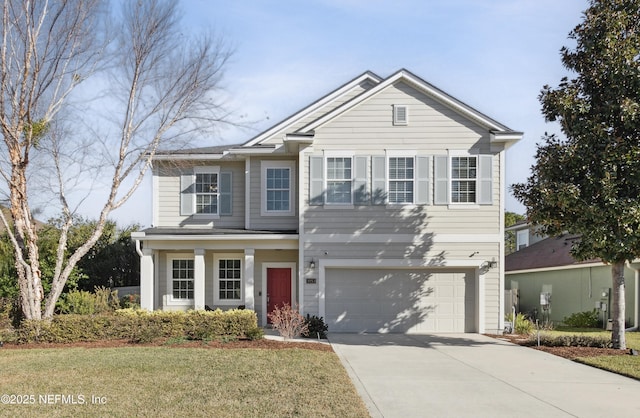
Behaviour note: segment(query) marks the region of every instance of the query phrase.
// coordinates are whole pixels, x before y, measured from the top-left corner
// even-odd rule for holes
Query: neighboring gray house
[[[506,288],[507,292],[513,289],[518,296],[518,310],[530,314],[535,311],[539,320],[549,320],[556,324],[561,323],[564,318],[574,313],[596,310],[600,319],[606,322],[611,316],[612,288],[611,267],[596,259],[578,262],[570,254],[572,244],[579,236],[567,234],[557,237],[545,237],[531,233],[529,224],[522,223],[509,228],[517,232],[517,251],[506,256],[505,260]],[[626,293],[626,321],[628,327],[637,327],[639,318],[638,305],[639,295],[638,282],[640,263],[626,265],[625,271]],[[542,302],[548,302],[544,307]]]
[[[504,194],[505,150],[522,136],[403,69],[384,79],[368,71],[242,145],[160,153],[153,160],[153,227],[133,235],[141,249],[141,306],[147,309],[189,309],[245,307],[256,311],[261,324],[268,324],[267,314],[279,303],[296,303],[303,314],[323,316],[331,332],[501,332],[503,325],[504,253]]]

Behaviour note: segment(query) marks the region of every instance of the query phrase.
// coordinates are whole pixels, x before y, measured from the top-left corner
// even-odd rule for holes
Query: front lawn
[[[576,361],[637,379],[640,379],[640,356],[633,356],[627,354],[623,355],[607,355],[582,357],[578,356],[573,359]],[[603,330],[591,329],[562,329],[551,331],[544,331],[545,334],[560,335],[576,334],[600,337],[610,338],[612,332]],[[626,353],[630,349],[634,349],[640,352],[640,332],[627,332],[625,336],[627,348]]]
[[[170,347],[148,347],[92,348],[0,349],[1,390],[2,402],[0,415],[16,417],[39,416],[57,417],[68,416],[174,417],[179,416],[213,416],[236,417],[293,416],[368,417],[368,413],[335,353],[328,351],[308,350],[296,348],[276,349],[233,349]]]

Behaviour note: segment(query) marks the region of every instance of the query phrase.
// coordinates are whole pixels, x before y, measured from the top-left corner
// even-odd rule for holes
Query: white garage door
[[[417,269],[405,270],[377,269],[330,269],[326,270],[325,293],[325,318],[330,332],[376,332],[415,333],[446,332],[475,332],[475,282],[473,272]]]

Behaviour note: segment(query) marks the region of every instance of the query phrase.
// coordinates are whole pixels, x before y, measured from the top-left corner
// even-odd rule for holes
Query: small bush
[[[260,327],[256,327],[249,329],[245,332],[245,337],[251,341],[260,340],[264,338],[264,330]]]
[[[140,309],[140,295],[134,294],[124,295],[120,300],[120,304],[119,308],[124,309],[129,309],[127,308],[136,309]]]
[[[531,320],[527,319],[523,313],[516,314],[515,323],[513,320],[513,314],[509,314],[506,316],[506,320],[513,323],[514,329],[514,333],[522,335],[527,335],[532,334],[535,328],[534,324]]]
[[[117,296],[117,292],[105,287],[95,287],[94,292],[80,291],[75,290],[62,295],[57,304],[58,311],[63,314],[74,314],[83,315],[100,314],[113,312],[120,307],[119,300]]]
[[[307,333],[302,335],[309,338],[315,338],[326,339],[327,337],[328,327],[325,323],[323,317],[311,316],[308,313],[305,322],[307,326]]]
[[[598,325],[598,315],[595,309],[594,310],[574,313],[569,316],[564,318],[563,322],[566,326],[578,328],[596,328]]]
[[[304,318],[299,312],[296,307],[292,307],[285,303],[282,307],[275,307],[272,313],[268,314],[269,319],[270,319],[274,329],[278,331],[282,337],[286,339],[298,337],[308,332],[308,328]]]

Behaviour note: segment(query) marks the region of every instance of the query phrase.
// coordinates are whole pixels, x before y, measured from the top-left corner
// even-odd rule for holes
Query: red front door
[[[291,268],[267,268],[267,314],[270,314],[276,306],[281,307],[285,303],[291,306]],[[269,316],[267,316],[267,323],[271,323]]]

